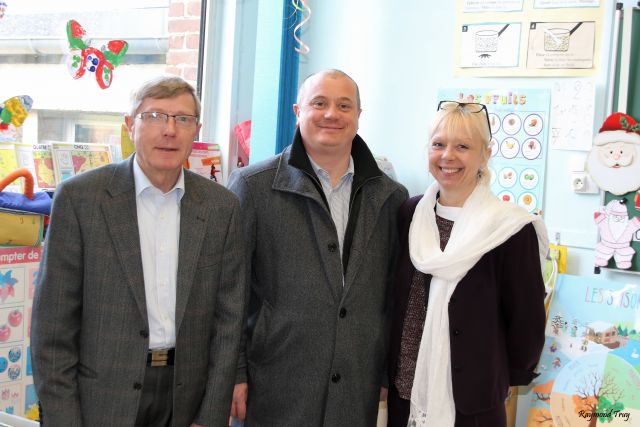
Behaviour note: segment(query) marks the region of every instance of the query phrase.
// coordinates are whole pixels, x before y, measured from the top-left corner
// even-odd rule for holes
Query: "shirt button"
[[[136,382],[133,384],[133,388],[136,390],[141,390],[143,386],[142,385],[141,383]]]
[[[328,246],[328,250],[331,252],[335,252],[337,249],[337,244],[335,243],[329,243]]]
[[[332,375],[331,379],[333,383],[338,383],[340,381],[341,377],[339,373],[336,373]]]
[[[339,316],[340,318],[344,318],[346,316],[347,312],[347,311],[344,307],[342,308],[341,308],[339,312]]]
[[[144,338],[148,338],[149,336],[149,335],[148,331],[144,330],[141,330],[140,332],[140,336],[142,336]]]

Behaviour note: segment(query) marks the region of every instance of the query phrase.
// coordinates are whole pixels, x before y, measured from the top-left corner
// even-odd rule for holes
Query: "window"
[[[113,0],[109,2],[90,0],[79,2],[75,0],[32,0],[9,2],[0,26],[0,102],[17,95],[29,95],[33,100],[33,107],[17,136],[22,142],[31,143],[50,141],[97,143],[119,146],[121,125],[130,103],[129,97],[132,90],[151,77],[166,73],[180,75],[197,87],[200,44],[200,18],[202,5],[200,0]],[[129,44],[120,64],[113,69],[111,85],[105,89],[101,88],[95,73],[88,71],[75,80],[68,65],[70,49],[67,37],[67,23],[74,19],[86,32],[89,46],[99,49],[111,40],[124,40]]]

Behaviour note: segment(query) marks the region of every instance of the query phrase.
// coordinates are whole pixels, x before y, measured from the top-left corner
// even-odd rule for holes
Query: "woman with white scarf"
[[[436,180],[423,195],[409,199],[400,210],[400,227],[402,250],[397,270],[390,354],[389,426],[468,427],[502,427],[507,424],[504,403],[510,386],[527,384],[538,375],[534,372],[544,343],[544,288],[541,269],[548,247],[546,229],[540,217],[531,215],[517,205],[499,200],[490,190],[487,164],[491,154],[491,132],[486,107],[482,104],[441,101],[430,133],[429,154],[429,171]]]

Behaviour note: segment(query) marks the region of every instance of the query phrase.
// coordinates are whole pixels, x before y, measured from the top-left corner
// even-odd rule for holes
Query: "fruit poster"
[[[34,392],[30,356],[30,324],[33,298],[41,255],[41,247],[0,247],[0,411],[33,419],[37,411],[37,400]]]
[[[51,144],[53,154],[54,168],[57,184],[84,171],[95,169],[101,166],[106,165],[112,162],[112,157],[109,145],[102,144],[70,143],[54,142]]]
[[[640,286],[596,278],[559,275],[549,310],[545,333],[545,344],[537,371],[541,373],[525,391],[521,388],[519,400],[518,416],[526,417],[526,427],[592,427],[603,425],[610,427],[640,425]]]
[[[491,189],[502,200],[518,204],[533,214],[540,215],[543,211],[542,205],[546,160],[550,98],[550,91],[541,89],[467,89],[445,89],[439,91],[439,99],[484,104],[487,109],[491,132],[492,154],[488,164],[491,177]]]

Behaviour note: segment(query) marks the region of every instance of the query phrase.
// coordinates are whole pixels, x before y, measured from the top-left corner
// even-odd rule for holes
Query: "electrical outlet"
[[[582,172],[575,172],[571,174],[571,187],[574,192],[579,193],[586,193],[588,186],[587,181],[587,177],[586,173]]]

